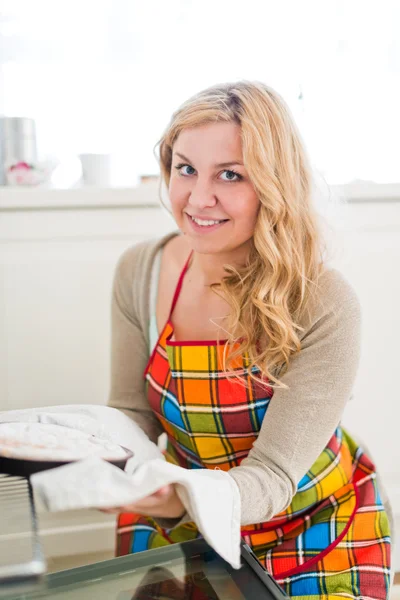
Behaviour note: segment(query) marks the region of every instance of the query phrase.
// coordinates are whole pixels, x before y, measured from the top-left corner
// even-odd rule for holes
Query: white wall
[[[61,210],[6,211],[0,214],[0,369],[0,409],[70,403],[106,403],[109,383],[110,309],[112,277],[116,261],[125,248],[143,239],[160,236],[173,228],[173,222],[158,206],[138,207],[111,208],[104,207]]]
[[[168,216],[153,204],[137,203],[131,192],[112,190],[106,199],[76,191],[74,196],[50,192],[41,197],[42,210],[28,209],[29,199],[21,203],[22,195],[6,198],[5,193],[0,194],[0,409],[6,409],[67,403],[106,403],[109,378],[109,317],[112,274],[118,257],[126,247],[142,239],[159,236],[175,227]],[[342,270],[359,294],[363,312],[363,341],[361,362],[354,391],[355,396],[346,409],[344,424],[353,432],[364,439],[370,448],[391,496],[395,512],[400,516],[400,397],[397,384],[400,330],[399,308],[400,304],[400,202],[354,203],[341,210],[334,220],[339,232],[332,238],[336,251],[332,264]],[[113,538],[99,517],[99,531],[93,524],[92,530],[107,546]],[[51,521],[46,517],[46,529],[51,539]],[[93,546],[86,531],[85,536],[89,548]],[[85,551],[80,540],[80,552]],[[55,210],[54,193],[58,203]]]

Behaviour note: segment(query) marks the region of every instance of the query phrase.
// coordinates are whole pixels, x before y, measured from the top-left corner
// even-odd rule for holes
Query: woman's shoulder
[[[160,238],[145,240],[130,246],[124,250],[117,261],[116,272],[121,277],[131,279],[134,275],[140,273],[143,277],[150,273],[153,262],[157,254],[165,248],[169,246],[172,241],[179,236],[179,232],[174,231]]]
[[[322,319],[332,317],[336,318],[338,324],[346,322],[355,324],[361,320],[361,307],[359,297],[353,285],[341,271],[333,267],[325,266],[323,271],[320,276],[317,284],[315,288],[311,293],[308,305],[307,317],[308,325],[311,326]]]
[[[352,284],[340,270],[330,267],[326,267],[320,277],[319,286],[321,295],[332,305],[340,304],[344,301],[348,304],[354,305],[355,304],[359,304],[359,300],[357,292]]]

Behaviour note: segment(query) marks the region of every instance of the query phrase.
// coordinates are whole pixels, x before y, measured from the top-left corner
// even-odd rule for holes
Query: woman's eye
[[[224,173],[228,175],[228,178],[224,180],[226,181],[238,181],[242,179],[242,176],[238,173],[232,170],[226,170],[222,173]]]
[[[178,164],[175,168],[176,168],[180,175],[192,175],[195,170],[194,168],[189,165],[182,164]],[[184,172],[183,169],[186,168],[190,170],[192,170],[192,172]]]

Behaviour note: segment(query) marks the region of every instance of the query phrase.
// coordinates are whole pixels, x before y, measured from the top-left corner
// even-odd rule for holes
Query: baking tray
[[[0,455],[0,473],[12,475],[22,476],[27,478],[35,473],[55,468],[76,462],[76,460],[64,461],[46,461],[4,457]],[[124,457],[112,460],[107,459],[103,459],[123,470],[128,460],[133,457],[133,452],[121,446],[126,453],[126,457]]]

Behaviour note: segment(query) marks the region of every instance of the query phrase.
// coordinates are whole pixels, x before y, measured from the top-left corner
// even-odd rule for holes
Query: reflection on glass
[[[219,600],[218,596],[203,572],[192,573],[183,577],[183,581],[176,578],[172,572],[162,567],[153,567],[146,575],[141,582],[138,589],[129,600],[183,600],[187,599],[192,600]],[[118,600],[126,600],[122,595]]]

